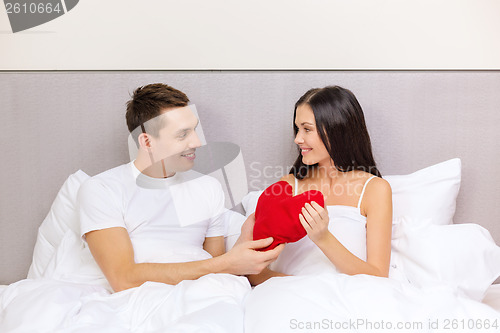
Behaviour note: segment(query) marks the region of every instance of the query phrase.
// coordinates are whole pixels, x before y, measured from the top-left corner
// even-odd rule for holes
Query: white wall
[[[383,175],[406,174],[450,158],[459,157],[462,161],[462,180],[454,223],[477,223],[488,229],[496,242],[500,245],[500,182],[498,144],[500,140],[500,71],[416,72],[391,71],[252,72],[193,72],[167,71],[86,72],[3,73],[0,77],[0,122],[3,126],[0,132],[0,186],[0,285],[11,283],[25,277],[31,262],[37,231],[65,179],[79,168],[91,176],[129,161],[127,142],[128,133],[125,122],[125,104],[135,87],[154,82],[167,83],[185,92],[196,106],[207,142],[229,141],[240,146],[244,157],[250,190],[263,189],[287,173],[297,153],[293,140],[293,105],[302,94],[310,88],[336,84],[349,88],[354,92],[364,110],[377,164]]]
[[[500,69],[500,0],[411,0],[316,0],[310,1],[288,0],[187,0],[183,1],[163,0],[81,0],[74,9],[61,17],[35,28],[13,34],[4,8],[0,8],[0,70],[59,70],[212,69]]]

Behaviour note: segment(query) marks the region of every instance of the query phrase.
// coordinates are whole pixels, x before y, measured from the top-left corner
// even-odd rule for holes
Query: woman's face
[[[298,129],[294,142],[298,145],[301,150],[302,158],[303,163],[307,165],[313,165],[317,163],[321,165],[330,163],[331,158],[326,148],[319,135],[313,111],[308,104],[302,104],[297,107],[296,112],[295,125]]]

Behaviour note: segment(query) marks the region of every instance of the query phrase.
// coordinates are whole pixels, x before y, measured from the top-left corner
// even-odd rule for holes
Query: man
[[[222,214],[224,210],[224,196],[220,184],[209,176],[189,177],[185,173],[193,167],[196,149],[201,146],[196,130],[199,121],[188,106],[189,98],[183,93],[165,84],[151,84],[135,90],[132,98],[127,104],[127,125],[138,145],[137,158],[132,162],[112,169],[93,177],[83,184],[78,195],[80,213],[81,231],[93,256],[115,292],[139,286],[148,281],[176,284],[184,280],[193,280],[211,273],[226,273],[238,275],[259,274],[282,252],[283,244],[272,251],[260,252],[255,250],[270,245],[272,238],[252,241],[253,215],[245,222],[240,238],[232,249],[226,253],[224,247]]]

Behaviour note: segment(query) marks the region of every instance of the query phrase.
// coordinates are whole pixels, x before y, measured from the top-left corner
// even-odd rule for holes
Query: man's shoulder
[[[126,177],[131,175],[131,167],[130,162],[115,167],[102,172],[90,178],[98,179],[102,179],[103,181],[119,179]]]
[[[82,185],[80,191],[86,191],[99,190],[105,188],[113,190],[117,190],[123,188],[131,177],[131,170],[130,163],[126,163],[116,167],[109,169],[87,179]]]

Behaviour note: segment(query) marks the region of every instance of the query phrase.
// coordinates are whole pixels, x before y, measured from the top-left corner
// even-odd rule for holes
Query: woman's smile
[[[313,148],[306,148],[300,147],[301,151],[301,153],[303,156],[310,152],[312,149]]]

